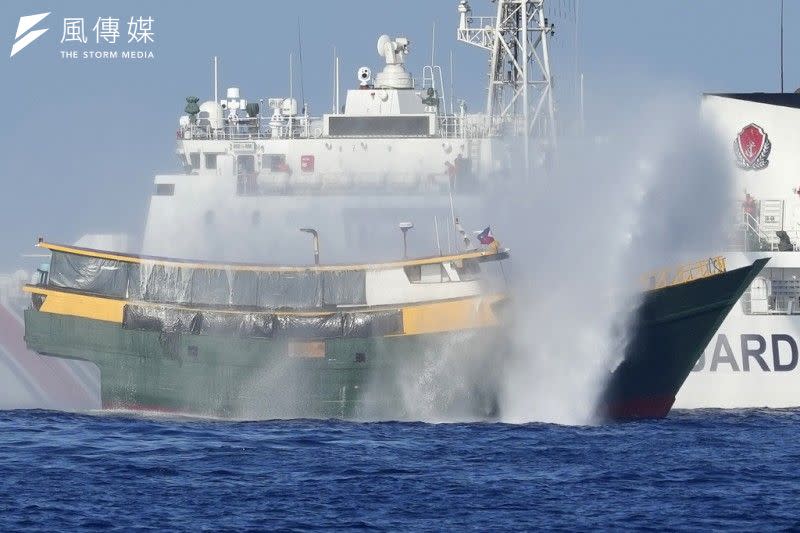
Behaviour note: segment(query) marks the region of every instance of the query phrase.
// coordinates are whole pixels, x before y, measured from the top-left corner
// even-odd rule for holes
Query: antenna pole
[[[780,85],[781,93],[785,92],[784,91],[784,27],[783,23],[784,17],[784,0],[781,0],[780,7]]]
[[[213,88],[215,105],[219,104],[218,99],[218,57],[214,55],[213,60],[213,66],[214,86]]]
[[[290,51],[289,56],[289,98],[291,99],[293,96],[293,63],[292,54]]]
[[[339,79],[340,75],[339,56],[336,56],[335,61],[335,75],[336,79],[335,84],[336,82],[335,95],[335,103],[336,107],[334,111],[336,113],[340,113],[340,83]]]
[[[436,241],[437,248],[440,256],[442,255],[442,251],[440,241],[439,234],[438,221],[438,217],[434,215],[434,222]]]
[[[580,98],[579,102],[580,118],[580,122],[581,134],[585,134],[585,127],[584,104],[584,74],[580,72]]]
[[[449,57],[450,61],[450,114],[454,116],[454,81],[453,79],[454,75],[453,56],[453,52],[451,48]]]
[[[301,32],[300,19],[299,16],[297,20],[298,42],[298,54],[299,58],[300,78],[300,92],[301,102],[303,113],[304,115],[305,113],[306,104],[304,98],[304,85],[303,66],[302,45]]]
[[[435,48],[435,22],[433,22],[432,26],[432,30],[431,53],[431,59],[430,63],[432,69],[434,64]],[[435,89],[435,77],[431,73],[432,83]]]

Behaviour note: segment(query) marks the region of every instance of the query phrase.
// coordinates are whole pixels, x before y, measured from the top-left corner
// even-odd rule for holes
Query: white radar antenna
[[[529,137],[534,136],[555,145],[555,118],[548,48],[548,40],[555,30],[543,13],[545,0],[496,0],[497,8],[495,17],[475,17],[467,0],[461,0],[458,6],[459,20],[457,35],[458,40],[490,51],[489,80],[486,111],[491,127],[499,128],[505,124],[513,125],[514,132],[523,136],[525,140],[525,153],[527,166]]]

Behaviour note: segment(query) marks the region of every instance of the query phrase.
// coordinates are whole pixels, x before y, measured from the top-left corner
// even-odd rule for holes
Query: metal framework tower
[[[475,17],[467,0],[461,0],[458,6],[459,15],[458,40],[490,51],[488,90],[486,112],[493,128],[512,126],[515,133],[526,139],[526,161],[528,140],[532,136],[555,144],[555,118],[548,48],[548,41],[554,29],[544,14],[544,0],[496,0],[497,10],[495,17]]]

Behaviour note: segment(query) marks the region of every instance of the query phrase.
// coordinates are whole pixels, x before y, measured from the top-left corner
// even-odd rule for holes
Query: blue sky
[[[241,1],[234,3],[208,3],[176,1],[12,1],[1,4],[0,35],[5,36],[6,51],[0,62],[0,97],[4,103],[4,127],[0,129],[0,267],[13,269],[38,234],[59,241],[72,241],[85,232],[141,231],[153,174],[175,171],[174,133],[187,96],[211,97],[211,56],[221,57],[221,87],[241,86],[243,96],[252,100],[288,94],[288,53],[295,53],[295,94],[299,94],[298,21],[302,40],[302,86],[313,115],[329,111],[331,103],[333,46],[341,56],[342,89],[355,84],[355,70],[362,65],[380,68],[374,42],[381,33],[407,36],[413,45],[408,64],[417,77],[430,56],[432,23],[436,22],[436,58],[446,69],[450,50],[454,53],[456,95],[467,100],[471,110],[484,107],[486,53],[455,41],[457,0],[406,0],[402,3],[358,0],[329,2]],[[597,128],[614,113],[615,106],[646,106],[650,94],[668,88],[698,97],[701,92],[770,91],[778,90],[778,0],[676,0],[668,1],[578,0],[579,37],[576,55],[573,9],[577,0],[550,0],[549,6],[557,26],[554,41],[554,74],[562,96],[558,106],[566,112],[574,103],[576,58],[584,75],[588,126]],[[789,92],[800,86],[800,0],[785,0],[785,88]],[[53,13],[35,27],[50,30],[14,57],[8,57],[20,16],[49,11]],[[65,60],[58,51],[65,50],[151,50],[155,56],[152,60]],[[122,36],[116,45],[96,45],[91,29],[98,17],[119,17]],[[127,45],[127,19],[141,16],[153,18],[154,43],[146,45]],[[84,17],[88,44],[61,43],[64,17]],[[492,14],[493,3],[472,0],[473,14]]]

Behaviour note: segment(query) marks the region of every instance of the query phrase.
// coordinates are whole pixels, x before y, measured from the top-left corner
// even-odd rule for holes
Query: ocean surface
[[[401,530],[668,529],[780,530],[800,528],[800,410],[674,411],[667,420],[587,427],[531,423],[524,425],[489,424],[357,423],[334,421],[280,421],[234,422],[114,413],[71,414],[48,411],[0,411],[0,530],[146,529],[151,530],[375,529]]]

